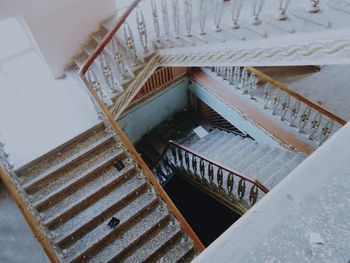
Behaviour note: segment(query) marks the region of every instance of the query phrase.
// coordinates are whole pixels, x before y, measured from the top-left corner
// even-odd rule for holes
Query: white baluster
[[[292,0],[280,0],[280,3],[279,8],[280,14],[278,18],[280,20],[286,20],[288,17],[286,13],[288,7],[291,1]]]
[[[308,11],[308,12],[313,13],[315,13],[319,11],[320,9],[318,5],[319,4],[319,0],[310,0]]]
[[[105,93],[101,88],[101,85],[95,73],[91,67],[87,72],[87,79],[99,96],[104,103],[108,106],[112,105],[113,102],[112,101]]]
[[[223,0],[216,0],[215,11],[215,15],[214,19],[215,25],[215,30],[216,32],[220,32],[222,30],[221,28],[221,24],[223,13]]]
[[[179,5],[179,0],[172,0],[173,19],[175,34],[175,38],[179,38],[180,32],[180,22]]]
[[[285,119],[285,117],[287,113],[290,106],[290,95],[288,94],[286,94],[283,100],[283,103],[281,105],[281,121],[284,121]]]
[[[232,28],[235,29],[239,29],[240,26],[239,25],[238,21],[242,7],[243,0],[234,0],[232,4],[232,11],[231,9],[232,15],[232,19],[233,23]]]
[[[305,128],[309,120],[311,114],[311,110],[307,105],[306,108],[304,110],[302,115],[301,116],[299,126],[299,132],[302,133],[305,131]]]
[[[99,56],[100,68],[101,66],[103,76],[105,81],[107,85],[111,90],[114,95],[117,91],[117,90],[114,83],[115,81],[111,67],[109,64],[108,58],[106,52],[103,50]]]
[[[322,127],[321,134],[320,143],[319,143],[320,145],[324,143],[329,137],[329,135],[330,135],[332,131],[334,126],[334,122],[333,120],[329,120],[323,128]]]
[[[319,111],[311,122],[310,130],[309,139],[312,139],[314,135],[315,135],[318,130],[319,126],[320,127],[322,119],[322,115]]]
[[[261,23],[260,16],[265,0],[255,0],[253,6],[253,24],[256,25],[260,25]]]
[[[187,33],[186,35],[187,37],[191,37],[192,19],[192,0],[185,0],[184,4],[185,6],[185,17],[186,29]]]
[[[125,41],[127,45],[128,49],[128,53],[129,57],[131,60],[133,65],[135,66],[139,63],[136,51],[136,47],[135,47],[133,35],[130,27],[128,23],[126,21],[124,24],[123,30],[124,28],[124,35]]]
[[[207,0],[200,0],[199,13],[200,34],[203,35],[205,34],[205,27],[207,15]]]
[[[124,60],[123,55],[121,51],[121,49],[116,39],[114,38],[113,37],[110,43],[111,52],[113,56],[114,62],[115,60],[115,65],[119,73],[124,81],[127,77],[127,71]]]
[[[160,42],[160,30],[158,14],[156,2],[155,0],[151,0],[151,4],[153,20],[154,27],[156,35],[157,41],[158,42]]]
[[[301,105],[300,101],[296,100],[290,112],[290,127],[291,127],[295,126],[295,122],[298,116],[300,109],[300,103]]]
[[[272,114],[275,115],[278,113],[279,103],[280,105],[281,99],[281,95],[279,91],[277,90],[275,90],[273,100],[273,105]]]
[[[168,40],[170,34],[169,23],[169,17],[167,4],[167,0],[163,0],[161,1],[162,7],[162,13],[164,28],[165,34]]]
[[[136,16],[137,24],[139,35],[140,41],[144,50],[144,53],[148,53],[149,51],[147,47],[147,41],[148,41],[147,37],[147,33],[145,21],[143,13],[140,7],[138,6],[136,9]]]

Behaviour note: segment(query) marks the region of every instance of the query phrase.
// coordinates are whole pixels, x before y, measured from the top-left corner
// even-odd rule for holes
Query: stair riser
[[[66,165],[62,167],[42,178],[25,187],[24,186],[24,190],[28,193],[26,194],[32,194],[56,180],[61,174],[62,173],[66,172],[82,163],[88,159],[88,158],[106,150],[109,146],[110,148],[111,143],[114,143],[114,139],[110,137],[110,139],[101,144],[97,147],[92,149],[83,155],[73,160]]]
[[[143,194],[147,189],[146,184],[143,184],[130,193],[115,204],[110,207],[95,217],[90,220],[87,224],[83,225],[73,233],[60,240],[57,241],[56,244],[58,246],[62,249],[69,247],[73,243],[91,230],[97,225],[109,218],[125,207],[125,205],[131,202],[137,198],[136,192]],[[71,239],[74,235],[74,240]],[[120,226],[117,227],[120,228]],[[129,221],[125,222],[126,223]]]
[[[49,208],[55,205],[78,189],[82,187],[96,179],[98,177],[102,175],[105,170],[111,165],[112,165],[114,161],[123,159],[125,157],[125,153],[123,151],[123,153],[105,163],[92,172],[83,177],[62,190],[49,198],[44,200],[36,205],[35,208],[40,212]]]
[[[122,176],[119,177],[115,180],[109,184],[101,188],[92,195],[85,199],[80,202],[56,217],[44,223],[49,229],[55,229],[66,222],[70,219],[76,214],[85,209],[89,206],[108,194],[113,191],[116,187],[121,185],[121,184],[126,182],[126,181],[131,179],[131,174],[135,173],[135,168],[133,168],[126,173]]]
[[[120,262],[121,257],[122,258],[125,258],[129,253],[130,255],[130,251],[134,250],[140,243],[143,240],[153,232],[160,228],[164,227],[165,225],[169,223],[170,219],[170,217],[168,216],[162,219],[156,224],[147,230],[135,240],[133,241],[132,245],[122,251],[122,253],[119,253],[114,256],[113,259],[110,260],[106,263]]]
[[[179,232],[175,233],[174,234],[168,241],[163,244],[160,248],[155,251],[145,259],[142,261],[145,263],[150,263],[155,262],[155,260],[158,256],[163,254],[168,248],[172,246],[172,244],[177,242],[181,242],[180,240],[182,235],[180,230]]]
[[[90,137],[92,133],[94,134],[99,133],[102,129],[103,125],[98,125],[98,126],[91,128],[93,129],[88,130],[71,141],[70,141],[39,158],[15,171],[18,177],[25,177],[29,174],[36,173],[41,169],[37,167],[44,163],[50,163],[57,158],[57,152],[70,152],[74,147],[75,146],[86,140]],[[94,133],[92,132],[94,131],[96,132]]]
[[[72,263],[80,263],[84,257],[87,259],[97,253],[105,246],[115,239],[117,236],[122,234],[126,227],[130,227],[130,225],[133,225],[137,223],[142,218],[144,214],[148,213],[150,209],[155,209],[156,205],[158,204],[158,200],[154,200],[151,204],[145,207],[139,211],[128,220],[121,223],[115,231],[111,231],[111,233],[103,238],[104,239],[99,240],[93,245],[88,248],[83,254],[77,255],[74,259],[69,262]],[[146,233],[148,233],[152,230],[148,230],[148,232]]]

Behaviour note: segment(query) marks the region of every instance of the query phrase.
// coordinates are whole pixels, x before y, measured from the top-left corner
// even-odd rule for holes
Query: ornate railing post
[[[232,17],[232,23],[233,21],[232,28],[235,29],[239,29],[240,27],[238,21],[242,7],[243,0],[234,0],[232,4],[232,11],[231,9]]]
[[[255,0],[253,6],[253,24],[256,25],[260,25],[261,23],[260,16],[265,0]]]
[[[175,34],[175,38],[180,38],[180,21],[179,4],[179,0],[172,0],[173,19]]]
[[[139,63],[136,51],[135,42],[134,44],[134,39],[130,25],[126,22],[124,24],[124,36],[125,40],[128,50],[128,54],[131,61],[134,66],[135,66]]]
[[[154,27],[156,35],[157,41],[158,43],[160,40],[160,27],[159,23],[157,7],[156,2],[155,0],[151,0],[151,4],[153,20]]]
[[[214,18],[215,26],[215,30],[216,32],[220,32],[222,30],[221,28],[221,24],[223,13],[223,0],[216,0],[215,9],[215,14]]]
[[[139,34],[140,41],[144,50],[144,52],[145,54],[149,52],[148,48],[147,47],[147,41],[148,43],[147,34],[146,25],[143,13],[140,7],[137,7],[136,10],[136,14],[137,26]]]
[[[192,19],[192,0],[185,0],[184,4],[185,6],[185,17],[186,29],[187,33],[186,35],[187,37],[191,37]]]
[[[292,0],[280,0],[279,8],[280,14],[278,18],[280,20],[286,20],[288,17],[286,13],[288,7],[291,1]]]
[[[207,16],[207,1],[209,0],[200,0],[199,11],[199,20],[200,30],[200,34],[203,35],[205,34],[205,27]]]
[[[169,15],[168,11],[167,0],[161,0],[162,10],[162,12],[163,24],[166,38],[169,39],[170,32],[169,23]]]

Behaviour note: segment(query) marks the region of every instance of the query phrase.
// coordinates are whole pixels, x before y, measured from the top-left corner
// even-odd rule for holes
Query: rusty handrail
[[[320,106],[310,101],[304,97],[297,93],[291,90],[284,84],[275,80],[264,73],[252,67],[247,67],[247,71],[248,70],[257,76],[262,80],[267,82],[273,85],[273,87],[277,88],[285,92],[299,101],[300,101],[319,112],[328,117],[332,120],[337,122],[342,125],[345,125],[347,122]]]
[[[174,141],[170,140],[167,146],[164,150],[159,158],[159,161],[163,158],[170,146],[173,145],[189,153],[194,156],[206,161],[206,162],[210,163],[219,168],[240,178],[257,186],[261,191],[265,193],[265,194],[269,192],[269,189],[264,186],[260,181],[251,179],[248,177],[220,163],[209,159],[208,158],[193,150]]]
[[[87,71],[91,65],[99,55],[109,43],[121,27],[130,14],[141,1],[142,0],[134,0],[132,4],[130,4],[130,5],[123,14],[118,20],[116,24],[113,28],[104,38],[101,44],[98,45],[94,51],[87,59],[84,63],[80,70],[79,74],[81,78]]]

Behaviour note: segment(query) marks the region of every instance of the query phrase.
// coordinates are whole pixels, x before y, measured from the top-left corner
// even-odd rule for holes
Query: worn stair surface
[[[36,160],[20,168],[16,171],[18,183],[28,207],[39,222],[44,235],[49,239],[54,251],[61,262],[189,262],[199,253],[192,241],[183,231],[180,224],[169,211],[146,178],[135,166],[133,162],[129,159],[123,146],[115,137],[110,135],[102,124],[87,131]],[[116,227],[108,226],[113,216],[118,223]],[[122,162],[122,166],[118,167],[117,162]]]
[[[258,143],[250,138],[246,138],[224,131],[217,129],[206,129],[210,132],[201,139],[198,137],[191,136],[189,140],[185,141],[184,145],[207,158],[218,162],[252,179],[258,180],[265,186],[270,189],[277,185],[283,179],[297,166],[307,157],[305,154],[292,151],[281,147]]]

